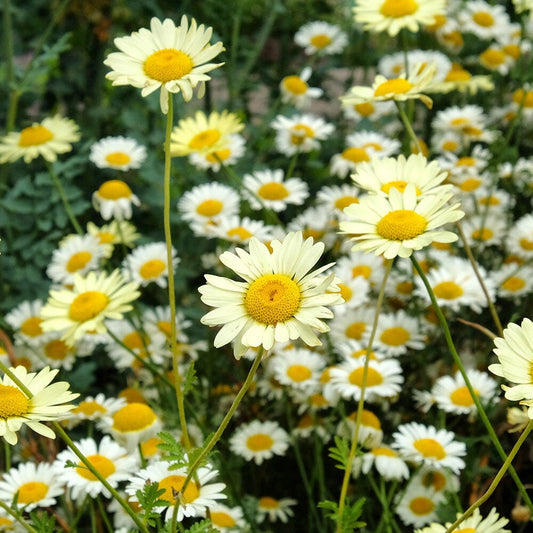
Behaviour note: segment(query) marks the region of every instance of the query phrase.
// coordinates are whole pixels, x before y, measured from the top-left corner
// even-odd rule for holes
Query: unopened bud
[[[531,520],[531,513],[528,507],[524,505],[516,504],[511,512],[511,516],[513,521],[517,523],[523,523],[527,522]]]

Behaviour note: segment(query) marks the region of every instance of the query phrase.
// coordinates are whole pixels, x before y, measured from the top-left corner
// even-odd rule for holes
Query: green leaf
[[[175,463],[179,466],[186,466],[185,450],[182,444],[171,434],[167,432],[161,432],[157,435],[163,441],[156,446],[163,452],[162,460]]]
[[[56,524],[56,520],[54,516],[43,511],[40,512],[34,511],[30,513],[31,522],[33,527],[40,533],[54,533]]]
[[[338,464],[334,465],[341,470],[346,470],[349,454],[349,443],[347,439],[338,436],[334,436],[335,446],[329,448],[329,456]]]
[[[189,528],[185,531],[189,533],[218,533],[219,531],[218,529],[214,528],[210,520],[205,519],[200,522],[195,523]]]
[[[183,389],[184,393],[186,393],[193,389],[196,384],[198,381],[195,368],[194,365],[194,361],[193,363],[192,361],[187,370],[187,373],[185,377],[184,385]]]
[[[154,510],[158,507],[171,505],[171,502],[160,498],[165,492],[165,489],[159,487],[157,482],[148,482],[144,486],[142,490],[137,490],[136,493],[139,503],[143,510],[146,523],[151,526],[155,526],[155,521],[161,512]]]

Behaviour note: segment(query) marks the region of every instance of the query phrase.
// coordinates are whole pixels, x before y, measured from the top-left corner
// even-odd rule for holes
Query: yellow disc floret
[[[413,88],[413,84],[412,84],[407,80],[403,78],[396,78],[394,79],[388,80],[382,83],[376,88],[374,92],[374,96],[378,97],[396,94],[404,94],[408,92]]]
[[[41,125],[35,125],[25,128],[21,131],[19,141],[18,143],[20,147],[27,147],[32,146],[41,145],[53,139],[54,137],[53,133],[47,128]]]
[[[73,320],[79,322],[83,322],[91,319],[95,317],[107,307],[109,301],[108,297],[104,293],[97,291],[86,291],[76,296],[76,297],[71,304],[69,310],[69,317]]]
[[[377,233],[386,240],[401,241],[412,239],[424,233],[427,226],[427,221],[423,216],[411,210],[400,209],[389,212],[377,223]]]
[[[418,9],[418,5],[416,1],[412,0],[385,0],[382,5],[380,9],[381,14],[386,17],[398,18],[414,14]]]
[[[11,417],[24,416],[28,411],[30,401],[17,387],[9,385],[0,385],[0,418],[5,420]]]
[[[117,411],[113,417],[113,429],[122,432],[137,432],[153,425],[157,418],[153,410],[147,404],[134,402],[128,404]]]
[[[179,79],[191,72],[194,66],[190,57],[182,51],[170,48],[156,51],[145,60],[143,67],[145,74],[149,77],[155,80],[163,83]]]

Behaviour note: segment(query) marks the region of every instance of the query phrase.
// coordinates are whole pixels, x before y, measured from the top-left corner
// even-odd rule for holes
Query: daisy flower
[[[529,260],[533,259],[533,214],[526,214],[517,220],[509,230],[505,242],[507,248],[509,252],[525,260]]]
[[[399,75],[405,70],[406,61],[407,59],[407,70],[409,71],[416,65],[425,65],[434,64],[436,69],[434,80],[434,84],[443,81],[450,69],[452,64],[448,56],[441,52],[436,50],[426,50],[417,49],[407,51],[407,56],[402,52],[398,52],[383,56],[378,63],[378,72],[387,78],[393,78]]]
[[[529,266],[524,266],[518,267],[513,264],[503,264],[499,270],[490,272],[490,277],[496,288],[497,295],[502,298],[515,298],[526,295],[533,291],[533,267]]]
[[[53,368],[61,368],[65,370],[71,370],[78,357],[83,357],[91,354],[93,350],[93,346],[81,339],[73,345],[68,345],[65,341],[61,339],[63,333],[60,331],[53,331],[45,333],[41,343],[33,347],[35,355],[39,357],[42,366],[47,365]]]
[[[381,445],[370,450],[363,455],[360,468],[363,473],[367,475],[373,465],[384,480],[400,480],[409,478],[409,469],[405,462],[399,456],[395,450],[385,445]]]
[[[303,114],[290,117],[290,118],[278,114],[270,126],[276,131],[276,139],[275,137],[276,148],[279,152],[287,156],[291,156],[297,153],[306,152],[317,150],[320,146],[319,142],[328,138],[334,132],[334,126],[318,116],[311,114]]]
[[[17,433],[24,424],[37,433],[48,438],[55,438],[54,432],[42,422],[54,420],[60,420],[75,406],[70,403],[80,395],[69,391],[70,383],[63,381],[52,383],[59,370],[46,367],[37,373],[28,373],[24,365],[9,369],[32,394],[30,398],[5,374],[0,380],[0,434],[9,444],[13,445],[17,443]]]
[[[108,220],[114,218],[118,220],[129,219],[132,217],[132,205],[140,206],[140,199],[133,193],[128,185],[124,181],[118,180],[110,180],[105,182],[93,193],[92,200],[93,206],[101,215],[104,220]]]
[[[363,130],[351,134],[346,137],[346,144],[351,147],[357,147],[368,152],[372,159],[374,156],[385,157],[391,155],[399,151],[401,147],[401,143],[396,139],[378,132]]]
[[[85,438],[76,443],[78,449],[98,472],[114,488],[118,487],[119,482],[130,480],[138,468],[138,461],[136,456],[128,454],[127,450],[119,445],[106,434],[98,444],[93,438]],[[69,488],[72,499],[81,502],[88,496],[94,498],[100,495],[110,499],[111,494],[100,481],[79,459],[72,450],[66,449],[59,453],[54,464],[57,478]],[[76,463],[76,467],[72,468],[65,466],[67,462]]]
[[[208,62],[224,50],[222,43],[209,44],[212,34],[212,28],[206,28],[202,25],[198,26],[194,18],[190,23],[184,14],[177,28],[174,21],[168,18],[162,21],[154,17],[150,23],[150,30],[143,28],[129,36],[117,38],[113,42],[120,51],[109,54],[103,63],[112,69],[106,76],[115,85],[130,85],[142,89],[141,95],[145,97],[161,88],[160,103],[162,112],[166,114],[168,110],[168,93],[182,93],[185,101],[191,100],[195,88],[200,85],[199,95],[202,95],[205,82],[211,79],[206,73],[222,65]]]
[[[495,38],[497,39],[506,29],[510,23],[510,19],[503,5],[493,5],[483,0],[474,0],[469,2],[458,14],[458,21],[462,28],[462,31],[474,34],[477,38],[489,40]]]
[[[312,206],[303,211],[291,220],[287,226],[288,232],[302,232],[304,238],[312,237],[316,241],[322,242],[326,248],[331,248],[335,243],[337,237],[334,231],[337,227],[336,220],[332,218],[330,213],[321,208],[316,206]]]
[[[245,140],[240,134],[232,134],[225,137],[223,147],[209,152],[194,152],[189,155],[189,162],[198,169],[210,169],[217,172],[222,168],[222,165],[227,166],[235,164],[245,153]]]
[[[266,225],[262,220],[254,220],[247,217],[231,216],[229,217],[224,217],[219,220],[217,225],[209,226],[207,229],[206,236],[219,238],[228,241],[241,244],[248,243],[252,237],[262,242],[266,242],[272,240],[272,231],[271,227]]]
[[[110,419],[117,410],[124,406],[126,402],[124,398],[107,398],[103,393],[99,393],[95,396],[87,396],[72,409],[66,422],[69,427],[73,427],[83,421],[87,420],[100,422],[105,419]]]
[[[367,303],[369,298],[370,286],[369,282],[361,276],[357,276],[347,280],[337,282],[338,287],[340,288],[340,294],[344,301],[343,305],[339,307],[337,313],[342,314],[348,312]]]
[[[269,360],[269,366],[276,380],[281,384],[289,387],[293,390],[303,389],[304,390],[315,389],[318,385],[320,376],[325,366],[325,362],[322,356],[309,350],[300,348],[296,348],[273,356]]]
[[[465,465],[464,460],[460,458],[466,454],[466,447],[464,443],[455,440],[455,433],[442,429],[437,430],[434,426],[427,426],[414,422],[398,426],[398,431],[393,434],[393,442],[392,447],[397,449],[402,457],[409,462],[431,466],[439,469],[448,468],[457,475]]]
[[[275,455],[284,455],[289,446],[289,434],[275,421],[268,421],[262,422],[257,419],[247,424],[242,424],[229,439],[229,444],[231,451],[235,454],[243,457],[248,461],[253,461],[259,466],[263,461],[271,458]]]
[[[231,531],[235,531],[235,529],[242,530],[246,527],[246,522],[244,519],[244,514],[242,508],[237,506],[233,507],[230,507],[217,502],[216,504],[210,507],[210,518],[213,525],[217,530],[222,532]]]
[[[496,72],[503,76],[507,75],[516,62],[516,59],[510,55],[506,54],[502,47],[495,45],[491,45],[479,55],[479,63],[488,70]]]
[[[282,242],[275,240],[271,242],[272,252],[255,238],[250,238],[249,253],[237,248],[236,253],[226,252],[220,256],[220,261],[239,275],[245,281],[239,282],[218,276],[206,275],[207,284],[199,288],[204,303],[216,308],[202,318],[201,322],[211,326],[224,325],[215,338],[216,348],[235,340],[235,354],[238,359],[250,347],[262,346],[266,350],[270,350],[276,342],[284,342],[301,338],[308,345],[314,346],[322,344],[313,331],[326,332],[330,328],[320,319],[333,317],[333,313],[326,306],[339,304],[342,300],[333,283],[333,275],[321,276],[332,264],[310,271],[318,261],[324,249],[323,243],[314,243],[311,238],[304,241],[301,232],[287,234]]]
[[[503,529],[510,521],[504,517],[500,517],[495,508],[492,508],[487,516],[484,519],[477,507],[470,517],[469,517],[462,522],[458,531],[481,533],[511,533],[511,530]],[[413,533],[445,533],[452,524],[450,521],[443,525],[436,523],[432,523],[422,529],[418,529]],[[461,518],[461,513],[457,513],[457,518]]]
[[[529,418],[533,420],[533,379],[531,371],[533,364],[533,322],[525,317],[520,324],[510,323],[503,332],[503,337],[494,338],[495,347],[493,351],[497,355],[499,363],[490,365],[489,369],[492,373],[505,379],[516,385],[510,387],[506,386],[501,387],[505,390],[505,397],[512,401],[519,401],[523,405],[527,405]]]
[[[72,289],[50,290],[50,296],[46,304],[41,311],[42,325],[43,331],[67,330],[61,338],[70,344],[81,338],[86,333],[94,330],[98,333],[105,333],[104,319],[108,318],[115,319],[121,319],[124,313],[132,309],[131,302],[140,296],[137,284],[133,282],[129,283],[125,282],[119,271],[115,270],[111,274],[90,272],[85,278],[74,274]]]
[[[186,517],[204,517],[206,513],[206,508],[210,508],[216,504],[218,500],[227,498],[223,492],[225,483],[210,483],[219,473],[209,465],[203,466],[197,469],[195,479],[190,481],[184,491],[182,491],[188,470],[184,467],[177,468],[166,461],[158,461],[139,471],[131,480],[125,491],[131,496],[132,501],[137,501],[136,491],[143,489],[146,483],[157,483],[159,489],[165,489],[164,494],[159,498],[170,503],[166,505],[158,505],[155,509],[162,511],[166,509],[165,521],[171,520],[174,512],[178,493],[180,499],[177,514],[177,519],[180,523]]]
[[[15,335],[15,339],[17,339],[24,343],[34,344],[40,342],[40,339],[44,333],[41,327],[42,319],[40,314],[43,303],[40,299],[32,300],[26,300],[21,302],[12,310],[4,316],[5,320],[14,331]]]
[[[413,0],[357,0],[353,9],[353,13],[356,23],[362,24],[365,30],[376,32],[386,31],[391,36],[396,36],[403,27],[413,32],[418,32],[420,26],[434,24],[437,16],[445,15],[446,0],[427,0],[419,3]]]
[[[68,285],[72,283],[74,274],[85,275],[90,271],[98,269],[99,264],[105,255],[105,249],[96,237],[87,233],[86,235],[70,235],[61,242],[59,248],[53,252],[51,261],[46,270],[47,276],[54,282],[64,285]]]
[[[376,122],[385,117],[393,115],[396,116],[397,110],[393,101],[376,101],[374,102],[365,102],[349,104],[342,102],[342,109],[345,118],[358,122],[361,120],[365,119]]]
[[[382,258],[359,251],[350,251],[348,255],[339,258],[335,269],[337,274],[340,279],[347,279],[361,277],[369,282],[371,287],[375,287],[382,280],[384,272],[384,264]]]
[[[410,257],[414,250],[419,250],[435,241],[447,243],[456,241],[458,237],[454,233],[436,229],[445,224],[461,219],[465,214],[459,209],[459,203],[447,204],[453,195],[445,191],[438,194],[417,196],[416,187],[413,183],[408,183],[403,193],[392,187],[387,198],[376,195],[369,195],[360,199],[359,204],[351,204],[344,211],[348,219],[339,223],[341,232],[353,235],[351,239],[356,242],[351,249],[356,250],[372,251],[377,255],[381,254],[388,259],[396,257]]]
[[[132,248],[135,242],[140,236],[133,224],[125,220],[112,220],[110,223],[99,226],[91,222],[87,222],[87,233],[96,237],[104,250],[104,257],[108,258],[112,255],[115,245],[122,244],[127,247]]]
[[[257,519],[258,523],[262,523],[267,517],[270,522],[280,521],[284,523],[288,522],[290,517],[294,516],[294,511],[290,508],[298,503],[295,499],[289,498],[285,498],[277,499],[270,496],[264,496],[259,498],[257,511],[258,511]]]
[[[221,112],[214,111],[207,115],[198,109],[194,116],[181,119],[173,129],[171,135],[171,146],[170,148],[172,156],[184,156],[196,153],[210,153],[224,148],[226,144],[226,140],[227,136],[241,132],[244,126],[237,114],[224,110]]]
[[[507,233],[508,227],[506,219],[506,213],[501,209],[497,209],[499,210],[466,217],[462,225],[463,232],[467,240],[471,247],[483,248],[489,246],[499,246]],[[463,245],[461,240],[460,245]]]
[[[0,140],[0,163],[14,162],[22,157],[27,164],[41,155],[47,161],[52,163],[57,160],[57,155],[72,151],[72,143],[77,142],[80,138],[78,126],[72,120],[56,115],[46,118],[39,123],[35,123],[19,132],[10,132]]]
[[[369,331],[372,325],[374,318],[374,312],[373,308],[361,307],[345,314],[337,315],[331,323],[331,337],[337,344],[351,340],[361,341],[365,332]]]
[[[313,87],[309,87],[308,82],[312,74],[312,70],[311,67],[305,67],[299,75],[289,75],[284,77],[279,84],[281,94],[282,102],[292,104],[299,109],[303,109],[309,107],[313,99],[319,98],[323,93],[322,89]]]
[[[383,433],[381,423],[379,419],[375,413],[367,409],[363,409],[361,416],[358,440],[359,444],[364,447],[370,449],[381,446],[383,438]],[[345,438],[352,440],[353,438],[357,416],[356,410],[342,420],[337,429],[337,434]]]
[[[117,137],[108,136],[93,144],[90,149],[89,160],[95,164],[98,168],[109,168],[122,171],[126,171],[139,168],[146,158],[146,148],[138,143],[135,139],[122,136],[115,136]]]
[[[396,498],[396,505],[395,512],[406,526],[420,527],[431,522],[433,520],[437,519],[437,506],[444,501],[443,495],[420,484],[415,482],[411,482],[403,494]]]
[[[162,288],[167,288],[168,268],[168,261],[166,244],[164,242],[158,243],[157,242],[143,245],[136,248],[125,257],[122,263],[122,274],[125,280],[133,281],[143,287],[145,287],[151,283],[155,283]],[[174,271],[179,262],[176,250],[172,247],[172,267]]]
[[[245,174],[242,183],[245,196],[250,203],[252,209],[259,210],[265,207],[278,212],[285,210],[288,204],[299,205],[303,204],[309,193],[307,184],[299,178],[294,177],[284,180],[284,172],[282,169],[270,170],[257,170],[251,174]]]
[[[55,469],[52,464],[42,462],[38,464],[30,462],[20,464],[16,467],[10,468],[0,479],[0,499],[4,502],[13,502],[16,495],[18,508],[23,508],[24,512],[30,512],[37,507],[50,507],[57,503],[56,497],[63,495],[63,485],[57,478]]]
[[[347,184],[343,184],[339,186],[326,186],[321,188],[316,195],[316,200],[322,209],[328,212],[333,212],[338,217],[342,217],[344,208],[353,203],[358,203],[360,192],[358,188],[353,185]]]
[[[325,55],[331,55],[342,52],[348,43],[348,38],[345,32],[342,31],[339,26],[322,21],[314,21],[305,24],[298,29],[294,36],[295,43],[303,49],[307,55],[312,55],[316,54]]]
[[[158,335],[163,335],[165,339],[169,340],[171,336],[171,317],[170,306],[156,306],[158,307],[144,309],[142,317],[143,324],[147,334],[151,337],[155,337]],[[184,343],[188,342],[188,337],[185,331],[193,323],[186,319],[181,311],[177,309],[175,318],[176,324],[176,333],[178,342]]]

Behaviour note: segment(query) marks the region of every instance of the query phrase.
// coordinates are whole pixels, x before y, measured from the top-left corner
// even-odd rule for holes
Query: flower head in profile
[[[185,101],[192,99],[193,91],[200,83],[202,85],[211,78],[206,74],[223,64],[208,63],[224,49],[221,41],[213,45],[209,44],[212,34],[212,28],[206,28],[202,25],[198,26],[194,18],[190,22],[185,15],[181,17],[180,25],[176,27],[174,21],[168,18],[162,21],[154,17],[150,23],[150,29],[142,28],[128,36],[118,38],[113,41],[120,51],[111,53],[103,63],[112,69],[106,76],[115,85],[130,85],[142,89],[141,95],[145,97],[161,88],[160,103],[162,112],[166,114],[168,110],[168,93],[182,93]]]
[[[255,238],[250,239],[249,252],[237,248],[236,253],[224,252],[220,257],[220,261],[239,275],[245,281],[236,281],[213,275],[205,275],[207,284],[199,288],[203,302],[215,308],[202,318],[202,323],[212,326],[223,325],[215,338],[216,348],[235,340],[235,357],[240,358],[248,348],[262,346],[266,350],[270,350],[276,342],[285,342],[300,338],[307,344],[313,346],[322,344],[313,330],[325,333],[329,328],[322,319],[334,317],[332,311],[325,306],[341,303],[340,291],[334,282],[334,274],[322,276],[323,272],[333,265],[329,264],[312,271],[313,266],[317,263],[324,249],[324,243],[313,243],[312,237],[304,241],[301,232],[290,233],[281,241],[275,240],[271,242],[272,252]]]
[[[50,292],[50,296],[46,304],[41,310],[42,326],[44,331],[66,330],[62,338],[68,343],[74,342],[88,332],[104,333],[106,329],[104,325],[104,319],[121,319],[124,313],[132,309],[131,302],[139,297],[138,286],[136,282],[126,283],[119,271],[115,270],[111,274],[91,272],[85,277],[74,275],[72,288]]]
[[[533,322],[528,318],[524,318],[520,325],[511,322],[503,332],[503,337],[494,338],[494,353],[498,356],[499,363],[490,365],[489,370],[496,375],[502,377],[515,384],[513,387],[503,386],[506,399],[513,401],[519,401],[523,405],[528,406],[528,417],[533,420]]]
[[[73,142],[77,142],[80,138],[78,126],[72,120],[56,115],[52,117],[47,117],[39,123],[34,123],[19,132],[10,132],[0,140],[0,163],[13,162],[22,158],[26,164],[40,156],[50,163],[56,161],[57,155],[71,151]]]
[[[313,100],[319,98],[323,93],[322,89],[315,87],[310,87],[308,82],[312,74],[312,70],[311,67],[305,67],[299,75],[289,75],[284,77],[281,81],[279,86],[282,100],[283,102],[291,104],[300,109],[308,108]]]
[[[455,531],[471,532],[474,533],[510,533],[510,529],[503,529],[509,522],[508,518],[500,517],[495,508],[492,508],[489,513],[484,519],[477,507],[472,514],[460,524],[460,529]],[[417,529],[414,533],[445,533],[452,524],[449,522],[444,525],[436,523],[432,523],[421,529]],[[456,518],[461,518],[460,512]]]
[[[112,179],[105,182],[93,193],[92,200],[93,206],[101,215],[104,220],[108,220],[113,218],[119,221],[132,218],[132,205],[140,206],[140,200],[132,191],[128,184],[121,180]]]
[[[9,376],[5,375],[0,380],[0,434],[8,443],[13,445],[17,443],[17,433],[24,424],[34,431],[48,438],[55,438],[54,432],[41,422],[60,419],[76,406],[69,403],[80,395],[69,391],[70,383],[62,381],[51,384],[59,369],[51,370],[48,366],[36,373],[28,373],[24,365],[9,369],[32,395],[30,398]]]

